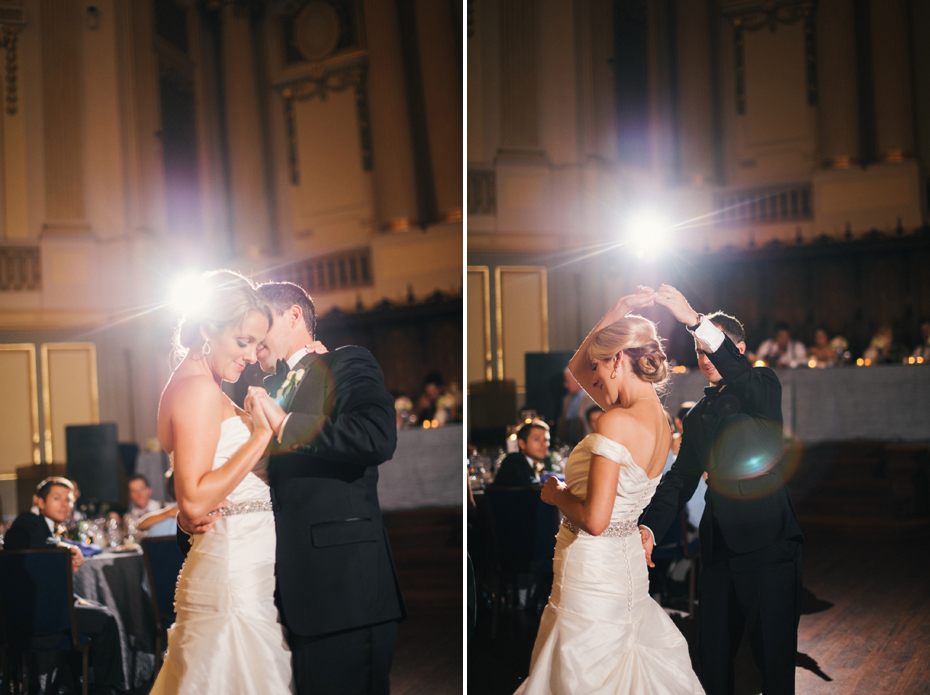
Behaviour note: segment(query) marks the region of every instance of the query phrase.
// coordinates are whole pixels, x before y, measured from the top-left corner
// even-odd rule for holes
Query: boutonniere
[[[287,375],[283,383],[276,394],[276,398],[279,400],[287,398],[290,393],[305,375],[307,369],[301,368],[299,369],[290,371]]]

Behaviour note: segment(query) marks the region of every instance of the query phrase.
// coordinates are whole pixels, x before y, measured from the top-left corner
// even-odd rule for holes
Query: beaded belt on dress
[[[222,516],[227,516],[257,512],[273,511],[271,500],[249,500],[244,502],[232,503],[216,511],[215,514]]]
[[[607,526],[604,530],[598,537],[619,538],[634,535],[638,530],[637,520],[634,519],[626,521],[613,523]],[[579,536],[593,536],[577,526],[567,517],[563,517],[561,524],[572,532]]]

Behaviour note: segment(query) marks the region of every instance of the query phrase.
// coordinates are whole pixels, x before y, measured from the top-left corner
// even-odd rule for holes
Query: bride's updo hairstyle
[[[622,351],[630,358],[633,373],[641,379],[659,386],[664,385],[668,378],[668,367],[667,358],[653,322],[640,316],[628,316],[611,324],[597,333],[588,351],[589,358],[599,360],[609,360]]]
[[[202,347],[201,327],[208,337],[217,337],[231,327],[240,325],[250,313],[257,312],[266,317],[270,329],[273,319],[271,307],[261,296],[250,281],[236,272],[227,270],[207,271],[186,290],[193,296],[183,297],[188,308],[174,331],[173,362],[178,365],[193,347]]]

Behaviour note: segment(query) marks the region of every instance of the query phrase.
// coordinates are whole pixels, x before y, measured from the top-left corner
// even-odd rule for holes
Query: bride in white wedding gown
[[[577,445],[566,463],[564,484],[551,477],[542,490],[542,500],[555,505],[565,514],[555,547],[553,588],[541,621],[533,651],[529,676],[514,695],[688,695],[705,693],[692,669],[686,640],[661,607],[649,596],[646,560],[637,521],[656,490],[669,449],[670,431],[654,387],[667,379],[666,359],[653,323],[639,316],[626,316],[631,309],[653,305],[653,290],[642,288],[639,294],[623,297],[592,331],[569,363],[572,374],[605,412],[596,422],[596,431]]]
[[[261,407],[249,408],[249,414],[235,406],[220,389],[222,381],[237,381],[245,367],[256,360],[256,350],[273,321],[270,309],[246,278],[224,270],[204,277],[200,306],[183,320],[175,341],[184,358],[172,374],[160,401],[158,424],[159,440],[171,455],[179,508],[190,519],[205,519],[224,499],[230,502],[215,514],[205,533],[196,534],[178,581],[175,599],[177,619],[168,632],[168,653],[150,695],[203,695],[210,692],[231,695],[294,693],[290,653],[274,602],[275,528],[269,488],[256,468],[273,434]]]

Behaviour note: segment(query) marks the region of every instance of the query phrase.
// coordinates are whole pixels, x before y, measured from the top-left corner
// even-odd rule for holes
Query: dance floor
[[[818,518],[799,504],[799,514],[805,538],[803,549],[804,598],[799,633],[796,679],[797,695],[930,694],[930,520],[864,519],[841,516]],[[490,613],[481,615],[468,650],[468,692],[475,695],[510,695],[527,674],[538,619],[523,612],[502,613],[495,638],[490,637]],[[761,678],[744,639],[737,660],[735,695],[755,695],[761,692]],[[693,661],[696,656],[697,621],[675,619],[691,646]]]
[[[462,653],[462,509],[439,509],[395,512],[384,514],[400,584],[406,601],[409,617],[399,625],[398,638],[391,674],[391,695],[459,695],[463,692]]]

